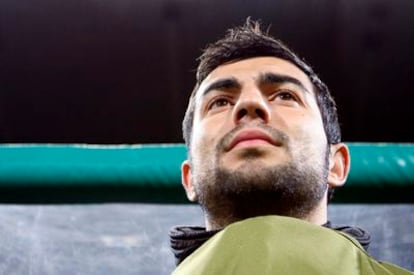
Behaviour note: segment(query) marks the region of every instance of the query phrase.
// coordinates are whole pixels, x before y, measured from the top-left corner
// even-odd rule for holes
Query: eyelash
[[[291,97],[289,99],[285,99],[281,98],[281,100],[286,101],[293,101],[297,102],[299,100],[296,96],[292,91],[288,90],[279,90],[275,92],[269,97],[269,101],[274,101],[278,98],[287,96]],[[219,96],[221,97],[214,98],[208,105],[207,109],[210,110],[212,109],[230,105],[233,105],[231,98]],[[224,101],[227,103],[216,106],[216,104]]]
[[[289,96],[291,98],[289,99],[283,99],[282,97],[282,101],[283,100],[289,101],[288,100],[298,101],[298,100],[295,94],[292,92],[288,90],[280,90],[278,91],[277,91],[271,96],[270,101],[274,101],[275,100],[279,97]]]
[[[208,110],[210,110],[214,108],[216,103],[224,101],[226,101],[226,105],[221,105],[216,107],[218,108],[223,106],[227,106],[228,104],[232,104],[230,99],[226,97],[219,97],[214,99],[209,103],[208,108]]]

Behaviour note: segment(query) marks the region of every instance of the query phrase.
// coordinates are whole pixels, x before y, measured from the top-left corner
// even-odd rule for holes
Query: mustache
[[[289,142],[289,137],[282,131],[264,124],[258,123],[250,123],[248,124],[242,124],[238,125],[234,128],[231,130],[221,138],[216,147],[217,151],[215,152],[221,152],[226,150],[230,145],[235,136],[236,135],[241,131],[246,128],[258,128],[262,130],[269,135],[272,139],[277,141],[281,143],[283,145],[287,145]]]

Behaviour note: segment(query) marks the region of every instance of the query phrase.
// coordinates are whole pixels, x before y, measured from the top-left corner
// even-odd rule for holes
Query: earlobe
[[[342,186],[345,182],[349,173],[350,167],[350,155],[348,147],[343,143],[339,143],[330,146],[329,167],[328,182],[329,186],[333,187],[337,187]]]
[[[194,188],[193,183],[192,175],[191,166],[188,160],[186,160],[182,163],[181,168],[181,174],[182,184],[185,190],[187,197],[190,201],[197,201],[197,195]]]

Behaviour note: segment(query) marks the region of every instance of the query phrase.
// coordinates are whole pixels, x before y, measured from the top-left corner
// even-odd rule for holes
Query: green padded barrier
[[[185,202],[185,196],[180,189],[180,162],[186,158],[185,148],[180,144],[130,145],[117,145],[55,144],[5,144],[0,147],[0,202],[55,203],[78,202],[110,202],[114,201],[127,202]]]
[[[186,157],[186,150],[183,144],[114,145],[50,144],[2,144],[0,148],[0,203],[44,203],[99,202],[142,202],[165,203],[183,203],[187,202],[180,183],[180,164]],[[350,176],[346,185],[336,191],[334,201],[355,203],[372,202],[376,203],[393,202],[414,202],[414,144],[394,144],[348,143],[352,156],[352,164]]]
[[[334,202],[361,202],[384,203],[388,202],[403,203],[405,202],[414,203],[414,144],[380,143],[347,143],[351,153],[351,170],[346,184],[341,188],[337,189],[334,198]]]

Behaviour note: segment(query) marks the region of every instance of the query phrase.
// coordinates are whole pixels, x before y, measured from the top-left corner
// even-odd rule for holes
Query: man
[[[178,227],[171,230],[170,237],[178,266],[175,272],[181,274],[359,274],[386,274],[409,272],[392,265],[375,262],[364,250],[369,244],[369,235],[361,229],[352,227],[332,228],[327,218],[327,204],[333,189],[345,183],[350,168],[350,156],[347,146],[342,142],[335,103],[327,88],[310,67],[283,44],[261,31],[259,23],[248,20],[244,26],[229,30],[224,38],[207,47],[201,57],[197,72],[197,81],[189,102],[183,123],[183,134],[188,150],[188,159],[182,165],[182,182],[189,200],[198,202],[202,207],[205,218],[205,227]]]

